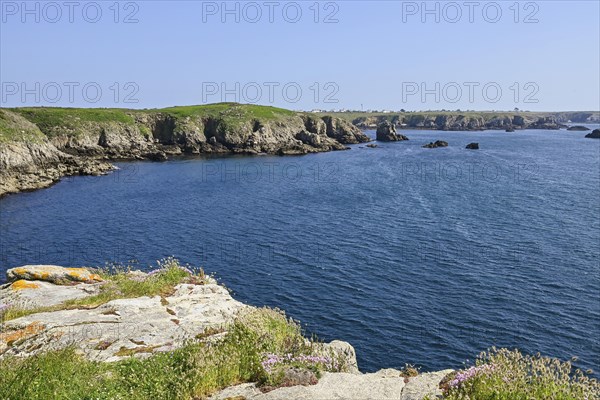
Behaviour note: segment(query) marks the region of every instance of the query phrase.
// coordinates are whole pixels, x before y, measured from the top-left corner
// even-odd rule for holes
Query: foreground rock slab
[[[210,400],[224,400],[228,399],[243,400],[334,400],[421,400],[427,396],[433,399],[441,395],[439,384],[446,375],[453,370],[448,370],[431,373],[426,373],[410,378],[405,378],[400,375],[400,370],[386,369],[375,373],[365,374],[335,373],[325,373],[316,385],[308,386],[297,386],[280,388],[263,394],[255,384],[244,384],[228,388],[210,398]]]
[[[93,309],[75,309],[37,313],[5,322],[0,338],[0,354],[22,356],[29,356],[39,352],[74,346],[80,350],[87,358],[102,361],[115,361],[131,355],[147,356],[157,351],[169,351],[181,346],[187,341],[209,330],[215,334],[222,332],[229,323],[233,322],[240,310],[249,307],[233,299],[225,288],[216,284],[195,285],[191,284],[181,284],[176,287],[174,293],[167,297],[156,296],[114,300]]]
[[[42,281],[29,281],[21,279],[0,287],[0,294],[2,299],[2,303],[9,304],[14,307],[28,309],[42,307],[49,307],[58,305],[70,300],[75,300],[94,295],[99,293],[101,283],[92,284],[58,285]]]

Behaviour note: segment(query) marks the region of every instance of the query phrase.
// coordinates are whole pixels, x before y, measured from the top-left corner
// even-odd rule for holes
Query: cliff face
[[[73,175],[97,175],[113,169],[111,165],[105,162],[74,157],[57,149],[42,133],[35,125],[16,114],[5,110],[0,110],[0,171],[0,197],[4,194],[37,189],[49,186],[64,176]]]
[[[270,107],[249,106],[234,104],[220,104],[211,106],[183,107],[161,110],[143,110],[25,108],[0,110],[0,195],[48,186],[65,175],[80,174],[100,174],[112,168],[106,160],[133,159],[167,160],[169,156],[183,154],[222,153],[256,154],[261,153],[286,155],[310,153],[346,149],[346,144],[366,142],[370,140],[359,128],[339,118],[314,116]]]
[[[459,113],[447,114],[429,114],[410,113],[402,115],[382,115],[363,117],[358,117],[352,121],[357,126],[364,129],[373,128],[386,121],[390,122],[401,128],[416,129],[423,129],[455,131],[511,129],[559,129],[565,127],[556,116],[509,115],[500,115],[482,114],[464,115]]]
[[[77,111],[61,113],[60,120],[50,124],[46,122],[53,109],[14,109],[34,123],[38,122],[42,131],[58,149],[71,154],[90,156],[105,156],[109,158],[155,158],[157,153],[163,152],[167,154],[234,153],[304,154],[314,152],[346,149],[344,144],[367,142],[369,138],[351,123],[333,117],[319,117],[276,109],[269,115],[248,106],[231,104],[217,111],[205,111],[201,106],[196,109],[182,111],[178,107],[166,110],[146,111],[124,110],[118,115],[77,115]]]

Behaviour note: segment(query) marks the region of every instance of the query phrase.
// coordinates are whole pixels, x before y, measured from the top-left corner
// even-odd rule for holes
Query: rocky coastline
[[[73,348],[80,357],[93,362],[116,363],[132,358],[143,359],[181,349],[192,341],[217,344],[224,340],[237,320],[260,310],[233,299],[227,289],[208,276],[197,277],[174,284],[170,292],[153,296],[125,297],[98,303],[94,302],[110,283],[93,270],[46,265],[30,265],[11,269],[7,272],[8,282],[0,287],[1,303],[0,312],[10,304],[13,314],[4,321],[0,333],[0,361],[9,357],[26,359],[50,351]],[[336,340],[330,343],[311,342],[306,339],[316,357],[336,357],[344,367],[332,372],[323,372],[317,377],[311,369],[303,370],[296,367],[285,370],[283,384],[266,390],[259,382],[247,382],[222,388],[209,396],[214,400],[236,399],[257,400],[297,399],[314,400],[326,398],[419,400],[441,395],[440,383],[452,370],[424,373],[413,370],[384,369],[374,373],[361,373],[358,368],[354,348],[348,343]],[[120,280],[128,279],[141,285],[156,274],[135,270],[124,273]]]
[[[548,129],[553,130],[567,128],[566,122],[595,121],[598,116],[592,113],[522,113],[518,114],[498,113],[414,113],[367,115],[353,118],[351,114],[337,113],[327,114],[295,112],[279,108],[231,103],[221,103],[205,106],[191,106],[152,110],[51,108],[0,108],[0,198],[6,194],[34,190],[50,186],[66,176],[79,175],[103,175],[114,169],[113,161],[145,160],[163,161],[179,156],[202,155],[250,154],[297,155],[348,149],[347,145],[372,141],[362,130],[377,128],[377,140],[386,142],[408,140],[406,136],[397,131],[404,129],[422,129],[452,131],[471,131],[497,129],[512,132],[524,129]],[[597,138],[595,131],[585,137]]]
[[[176,107],[171,109],[151,110],[74,109],[34,108],[0,109],[0,195],[47,187],[68,175],[100,175],[112,170],[111,160],[143,160],[162,161],[178,155],[222,154],[257,154],[298,155],[347,149],[347,145],[371,141],[360,129],[345,120],[328,116],[318,116],[269,107],[224,103],[208,106]]]
[[[511,131],[526,129],[537,129],[550,130],[567,129],[571,121],[586,123],[596,122],[600,120],[598,113],[583,113],[579,112],[569,113],[523,113],[463,112],[457,111],[455,112],[432,112],[391,113],[383,114],[339,113],[333,114],[337,117],[348,119],[355,125],[362,129],[375,129],[384,122],[388,122],[394,125],[397,129],[459,131],[471,131],[500,130]]]

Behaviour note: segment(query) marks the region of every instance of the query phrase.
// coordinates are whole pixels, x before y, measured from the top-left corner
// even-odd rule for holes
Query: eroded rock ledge
[[[0,332],[0,357],[28,357],[42,352],[74,346],[85,357],[94,361],[113,362],[128,357],[148,357],[159,352],[168,352],[183,346],[190,340],[216,341],[227,335],[227,328],[237,317],[254,308],[233,299],[227,290],[208,277],[201,282],[178,284],[170,294],[165,296],[143,297],[112,300],[94,308],[78,308],[39,312],[5,321]],[[420,400],[428,396],[432,398],[440,394],[439,384],[451,370],[406,377],[400,370],[388,369],[368,374],[359,373],[354,350],[347,342],[335,341],[321,345],[323,353],[333,351],[345,359],[348,372],[324,373],[318,381],[311,384],[277,388],[266,393],[253,382],[227,388],[210,398],[215,400],[234,399],[260,400],[297,399],[315,400],[320,399],[379,399]],[[105,282],[93,271],[81,268],[64,268],[57,266],[24,266],[7,271],[10,282],[0,287],[1,302],[25,309],[56,306],[67,301],[97,295]],[[142,281],[150,275],[140,271],[133,271],[130,278]]]

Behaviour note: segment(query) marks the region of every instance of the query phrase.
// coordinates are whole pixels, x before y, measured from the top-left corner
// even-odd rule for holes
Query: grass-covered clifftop
[[[73,154],[100,155],[116,158],[134,158],[147,152],[162,150],[155,145],[177,146],[168,150],[187,153],[209,153],[216,152],[301,154],[311,152],[345,149],[343,144],[369,141],[356,127],[346,121],[328,116],[316,116],[273,107],[232,103],[219,103],[206,105],[137,110],[131,109],[65,108],[32,107],[4,109],[0,110],[4,116],[20,116],[38,128],[59,149]],[[19,134],[9,123],[12,118],[8,118],[0,134],[5,140],[14,140]]]
[[[267,121],[281,119],[297,115],[292,111],[273,107],[227,103],[204,105],[180,106],[161,109],[146,109],[90,108],[33,107],[9,108],[5,110],[18,114],[39,127],[49,138],[61,134],[74,135],[85,134],[91,125],[98,124],[118,123],[131,127],[139,127],[145,125],[140,120],[146,117],[155,117],[159,115],[176,119],[197,118],[212,119],[221,119],[235,125],[240,125],[249,121]],[[0,128],[0,135],[4,132]]]
[[[21,117],[17,114],[6,112],[0,109],[0,143],[17,142],[41,143],[45,140],[45,136],[39,128],[38,126],[26,119]]]

